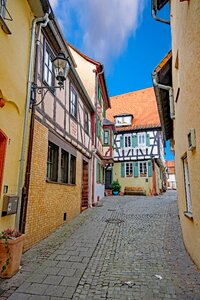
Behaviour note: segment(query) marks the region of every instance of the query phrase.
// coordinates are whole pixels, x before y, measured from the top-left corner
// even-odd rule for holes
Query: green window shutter
[[[148,161],[148,177],[152,177],[152,162],[150,161]]]
[[[132,147],[134,148],[138,146],[137,134],[136,136],[135,133],[132,137]]]
[[[104,103],[103,106],[103,117],[106,118],[106,109]]]
[[[122,136],[124,135],[120,136],[120,148],[124,148],[124,136]]]
[[[100,166],[100,183],[102,183],[102,166]]]
[[[147,147],[150,146],[150,138],[149,134],[146,134],[146,145]]]
[[[123,161],[121,164],[121,177],[125,177],[125,164]]]
[[[99,177],[98,179],[99,175],[99,165],[97,160],[96,163],[96,181],[98,184],[99,181]]]
[[[134,162],[134,177],[138,177],[138,162]]]

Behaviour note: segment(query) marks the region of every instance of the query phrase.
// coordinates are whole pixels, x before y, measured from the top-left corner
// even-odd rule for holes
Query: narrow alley
[[[138,299],[194,299],[200,299],[200,274],[186,252],[182,240],[179,222],[176,195],[176,191],[169,191],[161,196],[153,197],[107,197],[102,200],[95,209],[89,209],[69,223],[63,226],[23,255],[21,271],[10,280],[0,280],[0,299],[20,300],[29,299],[87,299],[114,299],[125,299],[129,300]]]

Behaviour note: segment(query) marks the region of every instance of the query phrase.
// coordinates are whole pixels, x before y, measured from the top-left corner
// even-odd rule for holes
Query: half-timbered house
[[[98,200],[99,200],[104,196],[105,188],[105,169],[106,161],[104,161],[103,138],[103,122],[106,116],[106,111],[110,106],[110,101],[107,89],[104,69],[102,64],[99,62],[90,58],[78,50],[72,45],[68,44],[75,61],[77,65],[77,71],[89,95],[92,102],[95,107],[95,112],[92,117],[92,170],[91,185],[92,189],[91,194],[91,205],[95,206]]]
[[[26,243],[25,247],[28,248],[37,242],[42,239],[59,226],[75,217],[82,210],[88,207],[89,199],[89,187],[92,151],[92,135],[91,118],[95,108],[75,69],[75,63],[64,38],[58,27],[56,20],[52,16],[45,28],[40,28],[37,37],[35,73],[34,83],[32,93],[32,116],[29,149],[29,154],[22,207],[21,230],[27,234]],[[52,62],[61,50],[68,59],[70,63],[70,68],[63,89],[56,88],[57,85],[54,73]],[[46,89],[34,89],[36,85]]]
[[[164,155],[163,139],[159,117],[157,109],[155,96],[152,88],[147,88],[147,89],[116,96],[111,98],[111,109],[107,111],[107,117],[110,121],[115,122],[114,155],[114,166],[112,170],[113,174],[112,175],[113,180],[117,180],[121,183],[122,191],[126,194],[130,193],[132,194],[136,193],[148,195],[158,194],[162,191],[163,187]]]

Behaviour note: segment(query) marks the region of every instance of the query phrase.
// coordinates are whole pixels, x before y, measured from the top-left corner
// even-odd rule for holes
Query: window
[[[58,159],[59,147],[56,145],[50,142],[49,141],[48,150],[47,168],[47,178],[52,181],[57,181],[58,179]]]
[[[146,133],[138,133],[138,147],[145,147],[146,145]]]
[[[48,45],[46,43],[44,54],[44,73],[43,78],[46,84],[47,83],[51,88],[54,84],[54,80],[53,65],[52,63],[53,55]]]
[[[188,162],[187,158],[186,156],[183,160],[184,177],[185,190],[186,202],[186,209],[187,209],[186,213],[188,213],[192,214],[192,204],[191,200],[190,183],[189,173]]]
[[[133,163],[126,163],[126,177],[132,177],[133,175]]]
[[[70,92],[70,112],[73,117],[77,118],[77,94],[74,88],[71,85]]]
[[[139,162],[139,171],[140,177],[147,177],[147,169],[148,171],[147,166],[147,162]]]
[[[7,17],[6,16],[6,0],[0,0],[0,14],[2,17],[3,18]]]
[[[110,132],[107,130],[105,130],[104,133],[104,145],[109,145],[110,143]]]
[[[3,29],[5,33],[10,34],[11,34],[11,32],[5,21],[13,21],[12,17],[7,8],[7,0],[0,0],[0,27],[2,27],[2,29]]]
[[[126,136],[123,138],[125,138],[124,143],[125,141],[125,148],[130,148],[131,146],[131,135]]]
[[[69,152],[63,149],[59,146],[49,141],[48,149],[47,168],[47,180],[60,183],[71,184],[75,184],[76,182],[76,156],[73,155]],[[67,147],[65,146],[63,145],[63,147]]]
[[[87,111],[85,109],[84,114],[84,128],[85,132],[89,134],[89,115]]]
[[[68,174],[69,158],[69,153],[62,149],[61,152],[61,182],[66,183],[68,183]]]
[[[71,154],[70,161],[70,182],[71,184],[75,184],[76,180],[76,157],[72,155]]]
[[[115,125],[118,126],[125,126],[132,125],[132,116],[118,116],[120,117],[115,117]]]

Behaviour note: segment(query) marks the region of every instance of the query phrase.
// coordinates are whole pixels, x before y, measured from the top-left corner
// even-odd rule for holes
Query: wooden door
[[[112,181],[112,170],[106,170],[105,173],[105,187],[106,189],[110,189],[110,188]]]

